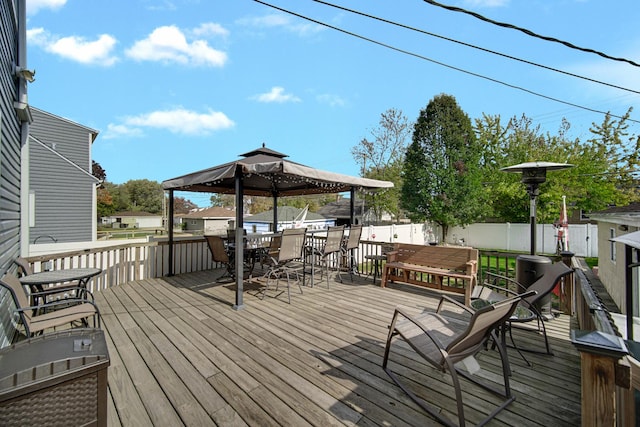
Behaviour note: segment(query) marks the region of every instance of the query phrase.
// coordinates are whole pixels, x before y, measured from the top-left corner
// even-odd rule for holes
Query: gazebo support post
[[[355,223],[355,187],[352,186],[350,189],[350,225],[356,224]]]
[[[277,192],[272,192],[273,198],[273,221],[272,230],[273,234],[278,232],[278,216],[277,209],[278,197]]]
[[[243,181],[241,167],[236,168],[235,183],[235,201],[236,205],[235,252],[236,300],[235,304],[233,307],[234,310],[240,310],[244,308],[243,299],[243,276],[244,270],[243,266],[244,256],[243,214]]]
[[[174,226],[174,191],[169,189],[168,225],[168,240],[169,246],[168,251],[169,261],[168,272],[168,276],[174,276]]]

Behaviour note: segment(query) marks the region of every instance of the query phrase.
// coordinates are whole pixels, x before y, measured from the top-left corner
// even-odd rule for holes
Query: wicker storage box
[[[109,357],[103,331],[98,329],[72,329],[65,331],[52,333],[26,340],[0,350],[0,426],[42,425],[53,426],[107,426],[107,369],[109,365]]]

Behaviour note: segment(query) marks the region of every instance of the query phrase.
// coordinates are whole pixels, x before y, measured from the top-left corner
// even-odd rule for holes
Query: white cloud
[[[117,42],[115,38],[107,34],[102,34],[95,40],[89,41],[82,37],[75,36],[63,37],[52,35],[42,28],[35,28],[27,31],[27,39],[29,44],[38,46],[49,52],[64,58],[72,60],[79,63],[106,66],[110,66],[117,62],[117,57],[111,54]]]
[[[108,124],[106,132],[102,135],[102,139],[130,138],[134,138],[143,136],[143,131],[138,128],[134,128],[119,124]]]
[[[190,31],[192,35],[196,37],[219,36],[226,37],[229,35],[229,31],[219,24],[215,23],[204,23]]]
[[[323,26],[316,24],[300,21],[293,21],[291,17],[281,14],[270,14],[264,16],[249,18],[244,18],[237,21],[239,24],[259,29],[268,28],[283,28],[288,31],[295,33],[302,36],[312,35],[324,30]]]
[[[464,2],[466,6],[482,8],[483,7],[500,7],[507,6],[511,0],[465,0]]]
[[[200,66],[216,66],[221,67],[226,63],[227,57],[226,53],[210,47],[206,40],[196,40],[189,42],[183,32],[177,26],[164,26],[155,29],[146,39],[138,41],[129,49],[125,52],[127,56],[136,60],[143,61],[158,61],[168,63],[173,63],[186,64]],[[202,31],[202,26],[198,28]],[[209,32],[213,29],[209,27]]]
[[[50,9],[54,10],[59,9],[66,4],[67,0],[26,0],[27,15],[33,15],[42,9]]]
[[[251,99],[256,100],[263,103],[274,103],[297,102],[301,102],[301,99],[294,95],[285,93],[285,89],[282,87],[276,86],[272,87],[271,91],[266,93],[256,95],[251,97]]]
[[[337,95],[331,94],[321,94],[316,96],[316,100],[321,103],[327,104],[331,106],[332,107],[341,107],[346,105],[346,100],[345,100],[341,97]]]
[[[175,134],[196,135],[206,135],[213,131],[227,129],[232,127],[236,124],[231,120],[222,112],[209,111],[206,113],[199,113],[181,108],[176,108],[172,110],[156,111],[135,116],[125,117],[123,126],[130,127],[141,127],[167,130]]]

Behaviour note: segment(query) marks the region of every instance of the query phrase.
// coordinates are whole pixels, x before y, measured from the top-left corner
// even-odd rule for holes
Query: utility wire
[[[606,115],[620,119],[624,117],[607,112],[583,106],[546,95],[515,85],[457,67],[405,50],[366,37],[317,20],[260,0],[253,0],[266,6],[297,17],[360,39],[389,49],[394,51],[425,60],[432,63],[457,71],[495,83],[514,89],[522,91],[530,94],[539,97],[559,103],[595,113]],[[628,122],[640,123],[640,121],[627,118]]]
[[[425,2],[451,11],[464,13],[486,22],[502,27],[520,31],[530,36],[544,40],[561,44],[573,49],[579,50],[584,52],[596,54],[607,59],[623,62],[625,62],[636,67],[640,67],[640,64],[625,58],[613,57],[605,53],[588,48],[579,47],[569,42],[552,37],[540,35],[530,30],[510,24],[497,21],[487,18],[477,13],[458,7],[445,5],[432,0],[422,0]]]
[[[580,79],[610,87],[638,94],[640,94],[640,91],[627,88],[565,71],[544,65],[485,48],[461,41],[413,27],[368,14],[355,10],[321,0],[312,0],[312,1],[341,10],[352,13],[382,22],[430,36],[489,53],[520,62]]]

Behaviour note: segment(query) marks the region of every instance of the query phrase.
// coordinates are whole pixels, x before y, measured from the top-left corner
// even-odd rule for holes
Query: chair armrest
[[[96,313],[99,313],[98,308],[94,301],[86,300],[88,299],[70,298],[65,298],[67,299],[52,302],[40,305],[25,307],[16,308],[16,312],[22,312],[43,309],[48,309],[53,306],[62,305],[68,305],[71,303],[75,303],[78,305],[86,303],[90,304],[95,307]]]
[[[519,293],[526,291],[526,287],[524,286],[514,279],[503,275],[495,274],[497,273],[486,272],[485,281],[488,281],[490,277],[493,278],[494,284],[498,279],[503,280],[504,280],[517,286]]]
[[[463,309],[467,312],[471,314],[475,313],[474,309],[470,307],[468,307],[456,300],[452,298],[447,295],[442,295],[436,311],[436,313],[440,313],[444,307],[444,303],[447,302],[451,303],[459,308]]]
[[[35,297],[36,298],[41,297],[45,297],[49,295],[58,294],[71,291],[77,291],[77,294],[81,293],[85,293],[91,296],[91,299],[94,300],[94,297],[91,291],[90,291],[84,287],[76,286],[68,286],[63,285],[50,288],[45,288],[44,290],[36,292],[30,292],[31,297]]]
[[[514,296],[519,295],[519,293],[510,289],[490,283],[485,283],[484,283],[478,286],[485,287],[490,288],[490,289],[503,292],[508,295]]]
[[[402,309],[396,307],[390,328],[390,334],[393,334],[395,330],[395,325],[399,316],[401,316],[412,323],[423,331],[436,346],[440,349],[444,350],[445,348],[440,341],[436,337],[431,334],[429,330],[425,328],[423,324],[418,321],[412,316]]]

